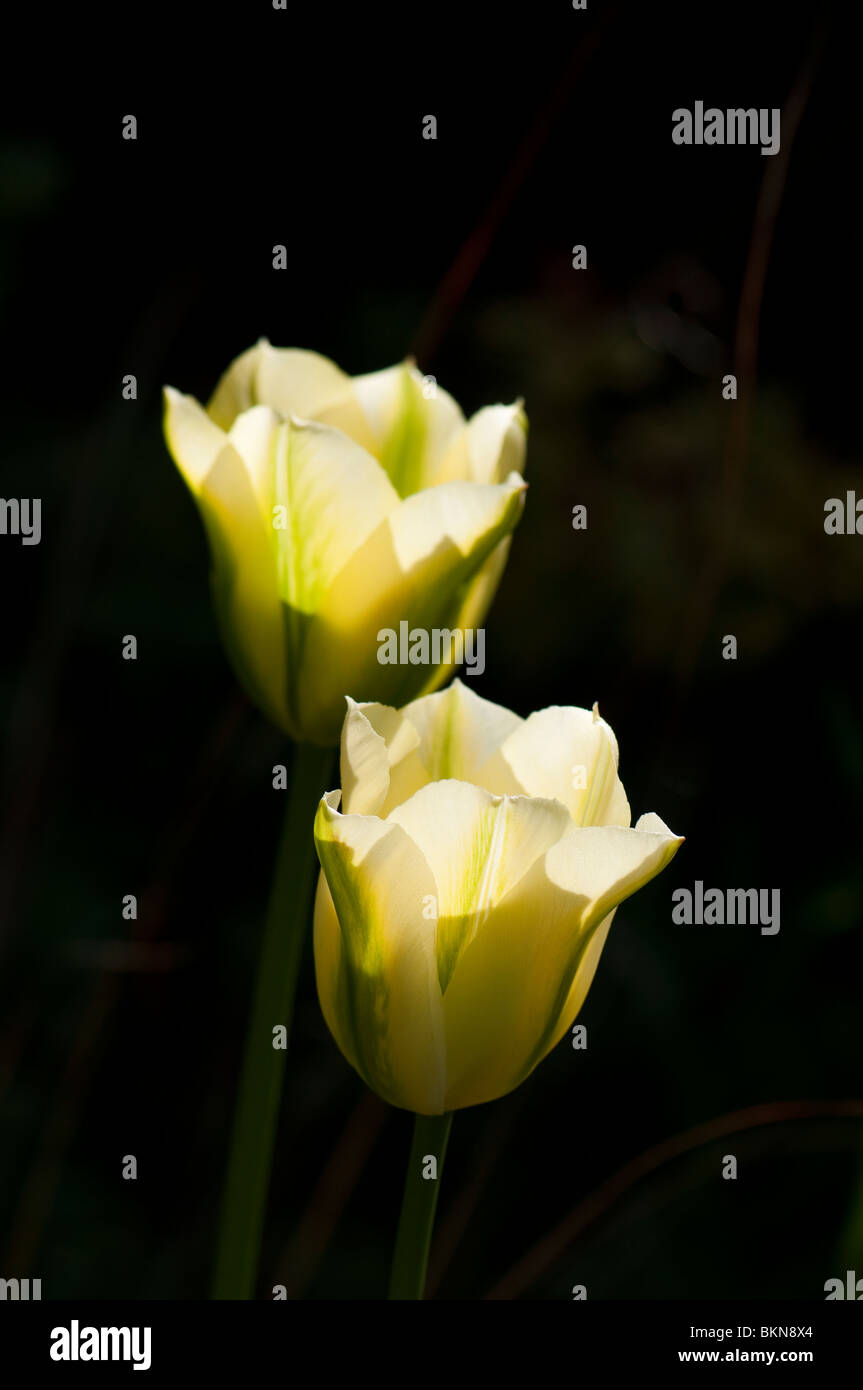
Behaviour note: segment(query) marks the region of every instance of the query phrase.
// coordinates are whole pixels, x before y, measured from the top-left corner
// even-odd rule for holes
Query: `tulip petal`
[[[292,415],[305,420],[313,420],[340,430],[374,456],[374,437],[355,392],[352,379],[329,359],[315,352],[295,349],[277,349],[265,342],[258,363],[255,384],[257,401],[272,407],[285,417]]]
[[[590,988],[615,915],[616,909],[605,917],[589,935],[588,942],[579,960],[570,989],[544,1055],[548,1055],[566,1033],[570,1030],[582,1007]]]
[[[340,815],[336,808],[338,792],[321,799],[315,823],[316,848],[336,912],[330,915],[323,893],[319,894],[315,928],[315,952],[318,989],[328,1023],[347,1058],[372,1088],[392,1104],[428,1115],[443,1112],[444,1062],[440,996],[436,975],[433,918],[424,916],[424,907],[435,895],[434,879],[418,848],[400,826],[368,816]]]
[[[330,359],[314,351],[288,348],[284,349],[275,348],[265,339],[261,345],[255,380],[256,402],[270,406],[285,416],[293,414],[306,418],[320,418],[321,411],[333,406],[351,393],[351,378]]]
[[[388,706],[374,703],[359,704],[348,698],[348,711],[342,730],[340,754],[343,810],[347,813],[384,815],[430,780],[418,753],[420,738],[414,726],[402,714]]]
[[[572,827],[530,870],[497,906],[461,956],[444,1000],[447,1059],[447,1107],[456,1109],[504,1095],[524,1080],[572,1021],[571,1016],[561,1028],[562,1016],[579,974],[583,972],[581,1003],[593,976],[602,942],[590,945],[616,906],[665,867],[682,842],[656,817],[642,818],[635,830],[616,827]]]
[[[411,362],[354,378],[353,388],[366,416],[375,441],[374,452],[403,498],[439,482],[468,477],[466,452],[463,469],[443,473],[441,464],[464,427],[464,416],[454,399],[443,389],[425,380]]]
[[[377,814],[386,799],[390,782],[388,753],[386,741],[373,727],[362,706],[347,697],[348,709],[342,729],[340,747],[340,762],[343,812],[353,814]]]
[[[452,778],[485,786],[480,770],[506,740],[523,722],[521,718],[504,707],[477,696],[457,677],[446,691],[421,697],[404,707],[403,715],[417,731],[419,738],[419,754],[431,780]],[[486,789],[501,793],[520,793],[524,790],[512,776],[510,785]]]
[[[258,503],[262,530],[255,544],[263,542],[269,557],[255,555],[249,539],[240,555],[252,571],[271,565],[275,599],[280,600],[286,661],[286,686],[283,697],[290,726],[304,728],[298,717],[298,680],[310,617],[324,593],[344,563],[344,557],[357,549],[399,499],[376,460],[338,430],[315,422],[284,421],[268,406],[256,406],[237,417],[226,439],[241,457]],[[211,430],[216,429],[197,408]]]
[[[526,798],[493,797],[481,788],[461,781],[443,780],[428,785],[390,813],[388,821],[403,826],[422,853],[434,877],[437,888],[438,923],[436,949],[441,992],[447,992],[460,956],[482,927],[500,899],[506,896],[536,861],[564,834],[570,823],[565,810],[557,802]]]
[[[258,406],[237,417],[229,436],[248,467],[275,549],[281,599],[293,609],[306,613],[312,612],[350,554],[356,551],[392,509],[398,506],[398,497],[380,466],[368,453],[336,429],[313,421],[283,420],[270,407]]]
[[[573,827],[547,855],[546,865],[550,880],[583,900],[583,922],[586,928],[597,925],[605,915],[661,871],[675,854],[683,839],[673,833],[656,814],[648,813],[641,816],[633,829],[615,826]]]
[[[462,955],[443,1001],[447,1062],[446,1105],[454,1109],[489,1101],[514,1089],[532,1069],[542,1035],[556,1024],[562,1007],[561,989],[568,991],[589,937],[580,930],[582,901],[548,879],[545,856],[541,856],[511,893],[497,907]]]
[[[210,545],[214,604],[224,644],[238,678],[249,695],[279,727],[287,727],[285,713],[286,668],[283,611],[278,599],[274,556],[244,462],[228,438],[209,418],[194,399],[167,389],[165,431],[169,447],[198,504]]]
[[[269,406],[285,418],[289,416],[326,423],[341,430],[367,450],[373,449],[373,437],[364,414],[355,395],[350,377],[323,355],[307,350],[274,348],[266,339],[261,339],[256,346],[240,355],[223,374],[207,407],[209,417],[227,432],[239,415],[257,405]]]
[[[475,576],[466,593],[464,604],[459,614],[458,625],[465,628],[470,628],[480,625],[491,606],[503,575],[508,560],[512,537],[507,535],[495,548]]]
[[[618,773],[618,745],[613,731],[597,712],[571,707],[550,707],[532,714],[516,729],[482,770],[481,781],[493,792],[511,791],[514,778],[518,789],[529,795],[557,798],[567,808],[577,825],[629,825],[631,817],[629,805]]]
[[[224,450],[230,446],[227,436],[209,417],[194,397],[181,393],[170,387],[164,389],[164,433],[172,456],[193,495],[197,495],[208,473]]]
[[[313,942],[317,991],[324,1019],[340,1050],[353,1067],[359,1071],[359,1062],[354,1050],[353,1029],[347,1017],[344,999],[345,986],[341,981],[346,965],[343,958],[341,929],[332,896],[323,870],[320,871],[316,890],[313,919]]]
[[[256,345],[239,355],[222,375],[206,407],[206,412],[210,419],[227,432],[239,415],[260,402],[256,387],[256,380],[259,362],[263,351],[268,344],[266,339],[260,339]]]
[[[528,423],[522,400],[508,406],[500,405],[484,407],[471,417],[460,436],[452,442],[440,469],[442,477],[468,477],[477,483],[494,483],[503,481],[512,472],[523,473],[526,452]]]
[[[611,916],[619,905],[663,870],[675,855],[682,842],[654,812],[641,816],[633,829],[614,826],[577,827],[570,831],[546,856],[546,870],[549,880],[559,888],[582,899],[581,932],[587,949],[579,954],[578,969],[586,972],[582,980],[577,982],[575,970],[571,976],[574,985],[560,991],[560,1014],[571,1005],[573,987],[577,984],[575,1002],[580,1008],[593,975],[602,945],[589,949],[594,932],[604,929],[606,935]],[[557,1026],[553,1018],[541,1039],[529,1070],[544,1056],[553,1044]],[[574,1014],[563,1025],[568,1028]]]
[[[401,706],[421,692],[438,673],[435,667],[380,663],[380,633],[389,629],[398,634],[401,621],[429,633],[434,629],[452,631],[451,617],[462,610],[468,585],[498,542],[513,530],[522,513],[524,483],[515,475],[504,484],[489,487],[466,483],[444,484],[408,498],[395,508],[352,555],[325,594],[307,633],[300,700],[305,726],[325,740],[340,727],[345,691],[359,697],[375,692],[393,706]],[[339,684],[335,688],[330,672],[334,653],[338,653]],[[441,666],[452,670],[449,642],[445,641]]]

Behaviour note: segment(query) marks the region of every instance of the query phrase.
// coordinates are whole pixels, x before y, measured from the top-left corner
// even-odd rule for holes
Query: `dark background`
[[[654,809],[687,841],[670,870],[620,910],[584,1011],[589,1050],[561,1046],[513,1096],[455,1117],[430,1273],[437,1296],[566,1299],[579,1282],[593,1299],[822,1298],[825,1279],[863,1268],[863,1215],[856,1202],[863,1104],[860,1025],[863,757],[860,662],[863,539],[824,534],[824,501],[859,487],[859,149],[848,133],[857,87],[847,18],[820,7],[526,6],[273,9],[256,4],[77,14],[18,50],[21,70],[0,143],[0,310],[4,335],[2,496],[43,498],[42,545],[2,537],[0,964],[0,1277],[42,1277],[44,1297],[201,1298],[207,1290],[218,1199],[259,930],[282,806],[270,772],[290,751],[237,691],[210,610],[203,528],[160,436],[163,383],[206,398],[228,361],[260,337],[324,352],[353,374],[387,366],[411,352],[467,410],[523,394],[530,420],[528,505],[488,627],[488,669],[474,689],[525,714],[550,703],[599,704],[620,738],[622,774],[635,815]],[[318,1013],[309,954],[300,988],[258,1292],[322,1299],[383,1296],[411,1122],[372,1099],[338,1054]],[[784,107],[781,153],[771,160],[752,148],[678,148],[670,142],[671,110],[699,99],[716,106]],[[671,891],[701,878],[707,886],[781,888],[782,931],[672,925]],[[719,380],[738,370],[741,399],[723,403]],[[555,1228],[557,1255],[521,1258]],[[139,921],[122,921],[121,898],[138,894]],[[138,662],[120,660],[123,635],[138,636]],[[138,1156],[138,1182],[121,1180],[122,1155]],[[273,244],[288,245],[289,270],[272,271]],[[738,1181],[720,1179],[723,1154],[738,1156]],[[574,504],[588,505],[588,531],[571,530]],[[588,271],[571,269],[573,244],[587,244]],[[126,113],[138,116],[138,141],[120,139]],[[438,141],[422,140],[423,115],[438,116]],[[737,635],[738,661],[721,659],[723,635]],[[127,372],[138,376],[138,401],[120,398]]]

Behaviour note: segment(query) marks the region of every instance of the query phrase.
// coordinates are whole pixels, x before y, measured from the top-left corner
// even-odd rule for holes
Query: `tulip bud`
[[[433,391],[411,363],[352,379],[315,352],[275,349],[264,340],[232,363],[205,410],[194,398],[165,389],[165,434],[171,452],[199,507],[210,544],[214,600],[226,649],[240,682],[263,712],[295,738],[325,745],[338,742],[346,692],[400,704],[440,686],[451,673],[466,630],[481,623],[502,575],[511,534],[523,511],[526,420],[521,404],[486,407],[466,422],[456,402],[437,385]],[[378,633],[405,625],[461,634],[461,641],[439,649],[437,665],[381,664]]]
[[[394,1105],[430,1116],[491,1100],[516,1088],[569,1030],[589,990],[615,908],[665,867],[682,843],[655,814],[645,815],[630,829],[630,810],[619,776],[616,737],[596,710],[552,707],[523,719],[473,694],[457,679],[447,691],[418,699],[402,710],[349,701],[341,738],[341,790],[322,797],[314,833],[322,871],[316,900],[314,945],[318,994],[326,1021],[343,1054],[373,1090]],[[573,785],[573,764],[587,773]]]

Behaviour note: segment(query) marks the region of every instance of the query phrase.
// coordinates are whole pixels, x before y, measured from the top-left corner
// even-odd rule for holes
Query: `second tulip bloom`
[[[399,628],[462,630],[481,625],[503,571],[510,537],[523,511],[526,420],[520,403],[486,407],[466,421],[454,399],[409,363],[352,379],[318,353],[270,347],[264,340],[232,363],[205,410],[193,397],[166,390],[165,431],[172,454],[198,504],[210,541],[214,596],[226,650],[246,691],[273,721],[297,739],[322,744],[338,742],[346,693],[401,704],[440,685],[454,668],[380,664],[378,633]]]
[[[321,799],[314,831],[322,870],[315,911],[315,959],[319,996],[326,1021],[344,1055],[374,1091],[396,1106],[435,1115],[493,1099],[518,1086],[570,1028],[589,990],[616,906],[662,870],[682,842],[656,815],[648,813],[630,828],[630,808],[618,774],[618,746],[612,730],[595,710],[551,707],[525,719],[476,696],[457,680],[447,691],[418,699],[400,712],[382,705],[350,702],[341,737],[341,790]]]

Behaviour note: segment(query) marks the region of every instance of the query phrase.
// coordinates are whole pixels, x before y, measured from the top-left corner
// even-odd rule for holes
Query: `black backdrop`
[[[431,1285],[439,1297],[567,1298],[577,1282],[595,1299],[814,1298],[863,1251],[858,1207],[863,754],[859,662],[863,540],[823,534],[824,501],[862,484],[858,461],[858,261],[850,38],[843,15],[766,6],[490,6],[275,10],[256,4],[34,17],[0,143],[3,496],[42,496],[44,533],[38,548],[0,537],[4,605],[0,673],[4,773],[0,859],[0,1274],[43,1278],[43,1297],[204,1297],[253,961],[281,807],[269,770],[290,753],[239,694],[217,641],[200,522],[160,438],[163,383],[206,397],[227,361],[258,338],[320,350],[354,373],[389,365],[410,352],[468,409],[523,394],[530,421],[528,506],[488,628],[488,665],[478,691],[523,713],[550,703],[599,704],[620,737],[622,774],[636,815],[652,808],[688,839],[671,870],[620,911],[584,1012],[588,1052],[561,1047],[513,1097],[456,1117],[441,1200]],[[307,959],[292,1044],[259,1289],[321,1299],[381,1296],[396,1219],[410,1122],[366,1096],[321,1022]],[[774,160],[749,149],[674,147],[670,112],[700,99],[719,106],[784,107],[783,148]],[[699,878],[709,886],[781,888],[782,931],[674,926],[670,892]],[[746,358],[757,327],[757,364],[736,404],[721,401],[719,379]],[[544,1234],[569,1219],[557,1256],[512,1269]],[[119,911],[125,893],[140,896],[134,940]],[[124,634],[138,636],[138,662],[119,659]],[[737,1183],[719,1178],[724,1153],[740,1161]],[[120,1180],[125,1153],[138,1156],[138,1182]],[[588,246],[588,271],[571,269],[572,244]],[[588,505],[588,531],[572,531],[571,507]],[[721,638],[738,636],[738,661],[721,660]],[[138,401],[120,399],[126,372],[138,376]],[[138,141],[120,139],[124,114],[137,115]],[[272,270],[273,244],[287,244],[288,270]],[[438,140],[421,139],[427,113],[438,117]]]

